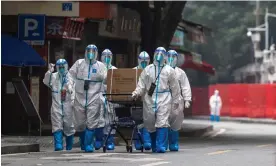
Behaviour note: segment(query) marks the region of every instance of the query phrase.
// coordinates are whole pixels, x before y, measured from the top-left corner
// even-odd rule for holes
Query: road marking
[[[155,166],[164,164],[168,164],[170,162],[164,162],[166,161],[162,162],[158,162],[152,163],[141,165],[139,166]]]
[[[219,151],[208,153],[206,154],[208,155],[214,155],[221,154],[233,151],[231,150],[221,150],[223,151]]]
[[[137,154],[123,153],[116,153],[115,155],[117,154],[124,155],[129,155],[127,156],[129,157],[118,157],[114,156],[114,154],[115,153],[107,153],[89,154],[79,154],[75,153],[77,154],[62,154],[61,156],[51,157],[43,157],[40,159],[49,160],[70,160],[74,159],[78,160],[83,159],[91,159],[108,160],[117,160],[133,162],[146,161],[159,161],[164,159],[158,158],[132,158],[135,156],[137,156]],[[128,156],[133,156],[131,159],[130,157]]]
[[[219,131],[215,133],[210,135],[210,136],[208,137],[213,138],[219,135],[224,133],[226,130],[227,129],[220,129]]]
[[[10,156],[23,155],[28,154],[30,153],[17,153],[13,154],[5,154],[1,155],[1,157]]]
[[[132,159],[131,163],[132,162],[136,162],[145,161],[159,161],[164,159],[158,158],[135,158],[137,159]]]
[[[270,146],[272,146],[272,144],[265,144],[263,145],[259,145],[256,147],[260,148]]]

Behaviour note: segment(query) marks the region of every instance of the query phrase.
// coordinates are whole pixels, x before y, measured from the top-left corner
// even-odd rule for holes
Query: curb
[[[1,154],[6,154],[19,153],[34,152],[38,152],[40,151],[40,147],[39,144],[23,144],[25,145],[19,144],[13,144],[15,145],[11,145],[3,146],[1,148]]]
[[[179,132],[179,136],[182,137],[199,137],[205,134],[205,133],[213,131],[213,127],[214,126],[210,125],[204,128],[194,130],[186,131]]]
[[[238,118],[234,119],[236,118],[224,117],[220,117],[220,121],[234,122],[247,123],[261,124],[265,124],[276,125],[276,120],[270,119],[265,120],[263,119],[246,119]],[[200,117],[194,116],[196,117],[189,117],[189,119],[194,120],[210,120],[210,118],[206,116],[207,117],[198,116]]]

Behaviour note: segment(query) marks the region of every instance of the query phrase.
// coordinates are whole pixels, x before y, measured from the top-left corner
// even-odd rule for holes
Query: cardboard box
[[[108,95],[107,97],[109,101],[130,101],[132,100],[131,97],[132,92],[134,91],[139,80],[139,77],[142,71],[141,69],[119,68],[121,69],[112,69],[108,70],[107,77],[107,94],[115,94],[113,95]],[[116,94],[129,94],[127,95],[114,95]]]

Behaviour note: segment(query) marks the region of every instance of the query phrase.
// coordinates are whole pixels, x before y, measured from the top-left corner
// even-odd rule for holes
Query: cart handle
[[[124,95],[125,96],[130,95],[131,96],[133,94],[127,93],[125,94],[101,94],[104,96],[113,96],[111,95],[118,96],[123,96]]]

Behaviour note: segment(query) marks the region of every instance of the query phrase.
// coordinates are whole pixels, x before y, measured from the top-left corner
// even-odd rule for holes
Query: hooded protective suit
[[[154,63],[146,67],[141,74],[139,80],[138,84],[135,90],[132,94],[133,99],[139,96],[144,96],[143,115],[144,125],[150,133],[152,142],[152,149],[154,153],[156,151],[163,154],[166,150],[166,146],[165,144],[167,139],[169,124],[169,116],[172,109],[172,104],[174,108],[178,107],[180,97],[180,90],[178,82],[175,73],[174,69],[169,66],[164,64],[164,59],[166,54],[166,50],[162,47],[158,47],[155,51],[154,56]]]
[[[104,135],[107,136],[110,129],[110,123],[115,117],[113,110],[113,109],[116,105],[108,102],[105,96],[101,95],[102,104],[101,109],[101,118],[104,125],[103,126],[103,127],[96,129],[96,136],[95,149],[99,149],[102,147]],[[105,49],[102,53],[101,58],[101,62],[103,62],[105,66],[106,72],[110,69],[117,69],[116,67],[111,65],[113,55],[111,51],[109,49]],[[116,134],[116,130],[112,130],[111,134],[107,141],[107,150],[114,150],[114,135]],[[102,84],[101,91],[102,93],[106,93],[107,87],[107,85],[106,84]]]
[[[66,137],[66,150],[71,150],[73,143],[73,136],[75,132],[73,120],[72,100],[74,100],[74,96],[72,95],[74,92],[73,85],[73,81],[68,71],[68,65],[65,59],[59,59],[56,63],[57,72],[53,73],[54,69],[54,64],[49,64],[49,71],[47,71],[43,80],[43,83],[47,86],[52,90],[52,100],[51,113],[52,131],[54,135],[55,146],[55,150],[58,151],[63,149],[63,132]]]
[[[151,148],[151,142],[150,135],[146,128],[145,128],[143,124],[139,124],[138,127],[138,129],[142,137],[144,145],[145,150],[150,150]],[[139,54],[138,59],[138,66],[137,66],[132,69],[143,69],[147,67],[145,66],[148,66],[150,62],[150,57],[146,51],[143,51]],[[136,138],[135,142],[135,146],[136,150],[141,150],[142,146],[141,147],[141,143],[138,139],[138,134],[139,133],[135,132],[135,138]],[[142,96],[142,101],[144,97],[145,96]],[[143,104],[146,104],[144,101]]]
[[[220,112],[222,105],[222,101],[219,95],[219,91],[217,90],[215,90],[213,95],[211,96],[209,100],[209,104],[211,112],[210,118],[212,122],[213,121],[216,120],[216,121],[220,121]]]
[[[169,50],[166,57],[166,63],[172,67],[175,71],[176,75],[181,91],[181,101],[178,108],[174,110],[172,110],[169,119],[170,126],[169,137],[169,147],[170,151],[178,151],[178,146],[179,134],[178,130],[180,130],[184,119],[184,115],[183,111],[184,107],[187,108],[191,105],[189,103],[191,100],[191,90],[190,86],[189,81],[185,72],[181,69],[177,67],[176,67],[178,56],[177,52],[173,50]]]
[[[75,100],[74,104],[75,120],[75,126],[76,130],[80,132],[80,139],[81,147],[87,152],[94,152],[94,143],[95,129],[102,127],[101,118],[101,107],[102,103],[101,96],[101,91],[102,85],[106,80],[106,72],[105,65],[101,62],[96,60],[98,53],[97,47],[94,45],[87,45],[85,53],[85,59],[80,59],[76,61],[69,71],[74,79],[75,83]]]

